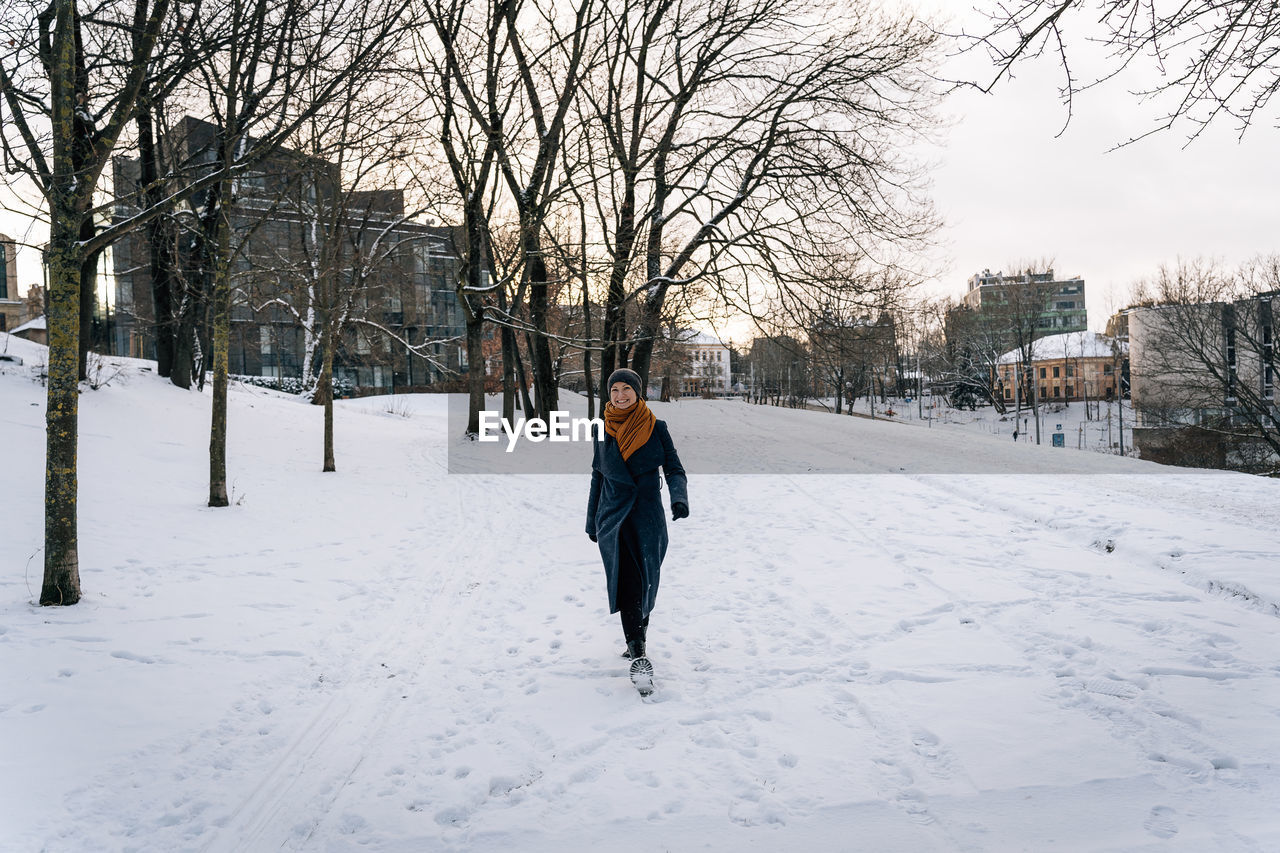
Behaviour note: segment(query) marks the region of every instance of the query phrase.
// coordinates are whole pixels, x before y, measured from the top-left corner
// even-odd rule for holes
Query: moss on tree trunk
[[[44,577],[40,601],[42,605],[74,605],[81,597],[78,564],[77,515],[77,490],[78,379],[81,265],[75,239],[78,229],[73,211],[55,211],[49,250],[48,332],[49,336],[48,385],[46,417],[47,441],[45,501],[45,546]]]

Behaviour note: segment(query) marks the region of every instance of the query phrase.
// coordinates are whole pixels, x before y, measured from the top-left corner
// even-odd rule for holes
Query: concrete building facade
[[[680,378],[680,396],[722,396],[730,392],[732,385],[730,347],[716,337],[705,333],[686,330],[679,335],[679,343],[686,350],[688,358],[685,372]]]
[[[0,331],[10,331],[21,325],[25,320],[25,305],[18,292],[16,256],[16,246],[14,241],[6,235],[0,234]]]
[[[987,313],[1008,310],[1021,298],[1031,295],[1036,303],[1035,336],[1039,336],[1084,331],[1088,328],[1085,298],[1085,281],[1079,276],[1057,279],[1053,269],[1040,273],[1029,271],[1007,275],[1001,272],[991,273],[989,269],[970,277],[963,302],[969,308]]]
[[[1276,396],[1275,318],[1280,312],[1280,293],[1265,293],[1234,301],[1140,307],[1128,311],[1135,421],[1134,442],[1143,457],[1171,464],[1249,470],[1272,470],[1280,461],[1276,452],[1280,422]]]
[[[318,357],[316,336],[308,333],[308,271],[313,258],[337,258],[339,287],[349,287],[354,297],[345,310],[359,322],[349,324],[335,352],[334,380],[364,393],[431,387],[458,381],[466,366],[464,318],[455,291],[459,257],[453,247],[453,228],[421,224],[406,217],[402,191],[351,192],[343,188],[335,165],[285,150],[240,180],[231,219],[235,252],[229,364],[231,374],[283,380],[302,378],[308,358],[315,371]],[[152,292],[151,253],[146,230],[136,230],[113,248],[110,268],[114,297],[110,333],[113,354],[155,358],[155,303]],[[209,123],[188,117],[163,142],[171,160],[198,169],[210,164],[217,128]],[[190,277],[185,286],[198,289],[193,258],[181,256],[181,248],[191,243],[193,216],[188,211],[177,218],[188,230],[178,242],[177,275]],[[137,161],[116,159],[116,187],[137,186]],[[318,226],[319,210],[342,203],[339,222]],[[138,212],[125,191],[114,215],[123,218]]]

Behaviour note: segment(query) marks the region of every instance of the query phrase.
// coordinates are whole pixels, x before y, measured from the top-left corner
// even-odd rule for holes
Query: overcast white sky
[[[1231,125],[1221,124],[1186,146],[1187,127],[1159,134],[1115,152],[1108,149],[1150,127],[1156,113],[1126,92],[1142,80],[1134,76],[1078,97],[1069,127],[1060,135],[1067,112],[1057,99],[1058,69],[1048,60],[1021,67],[1017,79],[1002,84],[991,96],[970,90],[953,94],[944,107],[954,122],[931,151],[934,201],[946,222],[932,266],[943,272],[928,288],[933,293],[961,296],[969,276],[985,268],[1008,271],[1020,261],[1053,258],[1056,272],[1086,279],[1090,327],[1101,331],[1110,312],[1125,305],[1132,282],[1179,257],[1210,256],[1235,266],[1257,254],[1280,253],[1280,158],[1276,158],[1276,118],[1255,125],[1240,141]],[[19,280],[21,289],[42,279],[36,251],[19,251]],[[0,211],[0,230],[20,240],[27,234],[29,223]],[[1087,48],[1082,47],[1072,56],[1082,77],[1089,73]],[[924,0],[942,9],[954,5],[940,0]],[[38,227],[30,232],[37,242],[43,239]]]
[[[1134,73],[1076,97],[1072,119],[1063,132],[1067,113],[1057,96],[1062,74],[1050,58],[1019,66],[1017,79],[1003,83],[989,96],[974,90],[956,93],[944,107],[954,120],[935,156],[933,198],[946,221],[938,260],[945,271],[930,290],[962,295],[968,276],[985,268],[1008,271],[1020,261],[1053,258],[1056,272],[1085,278],[1090,327],[1100,332],[1111,312],[1125,306],[1133,281],[1153,273],[1158,265],[1182,257],[1208,256],[1234,266],[1258,254],[1280,253],[1280,160],[1276,156],[1276,119],[1254,125],[1240,141],[1232,124],[1219,124],[1188,145],[1192,125],[1179,126],[1116,151],[1111,148],[1152,128],[1158,107],[1140,103],[1129,91],[1157,80],[1150,66],[1138,63]],[[1070,55],[1080,78],[1100,71],[1104,57],[1089,48],[1077,30]]]

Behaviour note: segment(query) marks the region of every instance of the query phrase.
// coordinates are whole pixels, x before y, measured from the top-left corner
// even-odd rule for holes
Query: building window
[[[1061,396],[1062,387],[1054,385],[1053,390],[1053,396],[1056,398]]]
[[[1067,385],[1065,389],[1065,394],[1069,399],[1073,394],[1073,386]]]
[[[1067,364],[1065,370],[1066,368],[1066,374],[1065,374],[1067,378],[1074,378],[1075,372],[1074,365],[1070,364]]]
[[[259,327],[260,343],[260,354],[263,356],[268,356],[272,354],[273,350],[271,328],[265,325]]]
[[[1103,364],[1103,376],[1112,376],[1114,371],[1114,366],[1111,364]]]
[[[1047,386],[1040,386],[1039,393],[1042,399],[1047,397]]]
[[[1042,366],[1039,370],[1039,378],[1043,379],[1047,377],[1047,369]]]
[[[1003,391],[1004,397],[1006,399],[1010,399],[1012,395],[1010,388],[1006,387]]]
[[[1054,365],[1053,369],[1053,378],[1060,378],[1060,367]]]

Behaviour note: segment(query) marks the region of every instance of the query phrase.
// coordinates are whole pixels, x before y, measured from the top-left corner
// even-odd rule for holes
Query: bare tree
[[[233,263],[233,229],[231,219],[239,185],[247,173],[287,143],[305,121],[338,98],[350,95],[352,78],[365,79],[387,67],[403,33],[404,0],[387,6],[330,0],[303,3],[298,0],[223,0],[223,6],[191,27],[191,37],[203,45],[217,40],[211,34],[224,27],[237,34],[200,72],[217,130],[211,173],[216,181],[202,199],[200,218],[204,246],[200,266],[211,284],[213,402],[210,436],[210,506],[228,506],[226,482],[226,434],[228,361]]]
[[[966,402],[978,397],[988,399],[1000,411],[1004,410],[1003,387],[998,384],[998,364],[1007,353],[1014,352],[1021,371],[1013,389],[1016,416],[1020,417],[1024,401],[1034,412],[1036,428],[1036,443],[1040,442],[1039,386],[1032,374],[1032,346],[1034,341],[1054,331],[1052,318],[1053,298],[1061,284],[1055,282],[1051,258],[1013,264],[1020,272],[988,274],[979,286],[979,298],[975,303],[952,307],[947,313],[946,324],[948,354],[951,359],[953,403],[959,391]]]
[[[1151,280],[1142,282],[1136,290],[1139,306],[1130,312],[1130,326],[1134,408],[1144,429],[1191,433],[1209,437],[1215,466],[1226,465],[1229,457],[1236,456],[1241,467],[1274,471],[1280,461],[1280,417],[1275,392],[1275,324],[1280,286],[1280,257],[1258,258],[1234,272],[1208,260],[1190,260],[1162,266]]]
[[[950,300],[943,300],[931,307],[939,314],[944,331],[944,345],[937,353],[933,372],[940,390],[945,388],[950,404],[958,408],[973,407],[979,402],[991,403],[1001,414],[1006,410],[1000,387],[997,383],[999,359],[1011,348],[1012,338],[997,317],[964,304],[957,304]]]
[[[136,175],[127,175],[133,163],[117,158],[115,194],[118,218],[142,215],[151,217],[143,224],[134,225],[145,229],[152,304],[152,325],[158,374],[182,388],[190,387],[194,362],[194,339],[198,318],[204,315],[205,296],[183,272],[181,239],[184,230],[177,212],[184,199],[195,193],[200,167],[179,155],[172,145],[165,145],[172,132],[166,106],[171,97],[182,102],[196,72],[236,34],[225,30],[209,32],[210,40],[200,44],[189,37],[190,17],[201,13],[202,3],[187,12],[189,5],[177,5],[160,49],[154,52],[151,67],[139,93],[135,115]],[[135,211],[122,210],[121,202],[134,192]]]
[[[287,160],[296,164],[295,172],[271,205],[273,216],[297,231],[295,239],[253,241],[262,245],[248,257],[251,278],[262,286],[248,294],[258,312],[271,307],[288,314],[302,333],[302,375],[304,391],[324,409],[323,471],[335,471],[333,404],[334,355],[344,337],[354,333],[364,343],[374,336],[405,351],[407,358],[421,358],[441,369],[448,367],[432,355],[439,338],[411,341],[404,323],[406,304],[415,318],[426,314],[417,280],[426,273],[424,259],[434,244],[452,242],[415,221],[426,208],[406,206],[404,186],[410,170],[406,154],[416,143],[411,129],[418,104],[403,97],[401,87],[371,84],[364,76],[351,76],[327,105],[309,117],[295,135],[298,147]]]
[[[9,6],[6,15],[7,45],[0,57],[0,93],[6,109],[0,135],[6,165],[31,179],[47,202],[50,226],[48,314],[49,334],[44,578],[40,599],[41,605],[71,605],[80,599],[77,522],[77,448],[83,278],[105,244],[93,221],[94,194],[100,177],[125,126],[131,117],[168,9],[168,0],[110,4],[100,8],[89,39],[75,0],[56,0],[45,8]]]
[[[985,49],[996,69],[994,76],[977,84],[986,92],[1010,75],[1018,62],[1051,54],[1062,69],[1061,95],[1067,107],[1069,121],[1074,98],[1079,93],[1109,78],[1151,72],[1155,75],[1138,84],[1134,93],[1139,99],[1158,102],[1155,126],[1142,136],[1165,130],[1182,120],[1191,123],[1193,139],[1216,120],[1234,121],[1241,136],[1270,105],[1280,86],[1280,17],[1272,0],[1189,0],[1167,4],[1156,0],[1019,0],[989,7],[987,28],[960,36],[966,49]],[[1095,75],[1081,75],[1073,64],[1070,36],[1101,43],[1109,50],[1110,64]]]
[[[605,61],[590,90],[607,174],[615,175],[600,216],[614,264],[607,295],[604,372],[627,361],[644,376],[668,295],[696,283],[706,283],[726,305],[751,312],[765,290],[805,284],[802,272],[829,252],[883,255],[885,244],[920,241],[932,226],[928,211],[913,192],[915,176],[900,144],[929,126],[929,86],[923,73],[935,37],[915,19],[881,17],[861,3],[839,7],[794,0],[679,4],[639,0],[610,15]],[[637,303],[635,335],[628,335],[624,309],[633,300]],[[638,293],[625,288],[633,264],[644,271]]]
[[[798,338],[783,331],[754,338],[747,360],[752,399],[755,403],[794,407],[801,405],[810,395],[811,360],[808,347]]]
[[[429,0],[424,9],[432,27],[419,29],[415,45],[419,60],[418,79],[433,109],[431,117],[448,172],[448,183],[461,209],[461,226],[456,232],[455,248],[461,260],[455,295],[465,312],[469,406],[465,435],[478,436],[480,412],[484,409],[485,367],[483,336],[488,307],[496,306],[498,291],[504,286],[491,278],[495,272],[491,251],[491,223],[495,215],[494,184],[500,135],[489,132],[489,126],[474,110],[459,107],[459,88],[496,95],[507,43],[491,28],[481,35],[473,31],[467,14],[468,4],[447,0]],[[509,328],[503,328],[504,416],[514,418],[511,355],[514,342]],[[476,52],[485,61],[465,63],[459,55],[469,43],[484,47]],[[505,114],[511,104],[495,99],[491,100],[488,117]],[[452,46],[450,52],[437,48],[440,44]]]
[[[897,371],[898,352],[895,316],[910,284],[910,279],[899,271],[867,264],[865,259],[853,258],[837,263],[833,258],[823,268],[808,271],[809,285],[803,293],[804,303],[794,304],[798,293],[785,293],[781,303],[807,332],[814,369],[822,382],[835,391],[835,412],[841,413],[846,402],[851,406],[858,395],[869,392],[873,378],[879,375],[883,392],[887,376]],[[893,363],[893,370],[886,368],[886,361]]]
[[[1028,379],[1015,385],[1015,417],[1020,416],[1022,403],[1029,398],[1035,430],[1035,443],[1040,444],[1042,439],[1039,377],[1032,375],[1034,358],[1033,345],[1035,340],[1045,335],[1048,330],[1045,323],[1049,310],[1050,300],[1057,287],[1053,284],[1052,261],[1046,261],[1024,265],[1024,271],[1020,277],[1016,276],[1012,286],[1002,288],[1003,303],[995,308],[996,321],[1009,333]]]
[[[527,332],[533,371],[537,414],[546,418],[558,403],[547,327],[550,285],[543,243],[545,229],[557,191],[557,165],[567,122],[593,42],[594,22],[601,6],[596,0],[577,0],[568,11],[551,2],[500,1],[469,17],[461,0],[447,3],[427,3],[427,10],[446,61],[457,102],[493,145],[496,167],[519,224],[520,274],[527,291],[531,327]],[[480,48],[464,55],[464,48],[477,43]],[[461,40],[462,28],[475,37]]]

